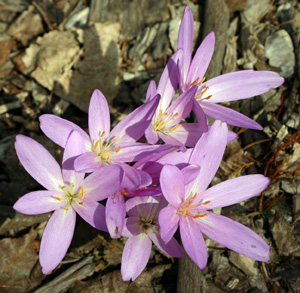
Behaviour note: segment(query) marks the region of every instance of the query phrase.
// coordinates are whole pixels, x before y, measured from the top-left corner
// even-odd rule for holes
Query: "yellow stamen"
[[[110,156],[107,156],[107,161],[111,160],[110,159]]]
[[[200,98],[200,96],[196,96],[194,99],[196,100]]]
[[[200,95],[200,96],[204,95],[204,94],[208,89],[208,87],[206,87],[202,92]]]
[[[58,197],[54,197],[59,201],[60,201],[62,200]]]
[[[197,195],[197,191],[194,196],[193,195],[192,200],[196,200],[195,199]]]
[[[66,186],[62,186],[61,189],[67,188],[66,187]]]
[[[157,129],[159,129],[164,125],[165,121],[163,121],[165,120],[161,121],[157,127]]]
[[[206,100],[210,99],[212,96],[211,94],[210,96],[209,96],[206,98],[204,99]]]
[[[105,131],[103,131],[101,135],[101,137],[102,139],[105,134]]]
[[[200,82],[199,85],[200,87],[202,85],[206,78],[205,75]]]
[[[119,136],[116,137],[112,140],[110,142],[111,145],[115,142],[121,137]]]
[[[67,208],[63,208],[67,211],[70,209]]]
[[[83,205],[83,202],[79,202],[80,205]]]
[[[124,189],[119,192],[124,195],[128,195],[128,190],[126,189]]]
[[[195,81],[190,84],[192,85],[196,85],[197,84],[197,80],[195,80]]]
[[[176,117],[180,114],[176,113],[175,112],[174,117]]]
[[[120,145],[116,151],[117,154],[120,150],[121,148],[121,147]]]
[[[186,216],[188,212],[185,210],[184,211],[182,215],[182,216]]]
[[[189,205],[193,204],[192,203],[191,199],[190,201],[189,199]]]
[[[83,199],[85,195],[84,191],[84,187],[82,185],[81,188],[81,198]]]
[[[174,131],[178,129],[183,125],[180,124],[176,126],[174,126],[169,130],[170,132]]]
[[[168,114],[166,111],[163,115],[163,116],[167,116]]]
[[[206,201],[208,202],[202,203],[202,205],[206,205],[212,202],[210,201]]]
[[[99,143],[99,140],[97,140],[94,147],[94,150],[95,152]]]
[[[193,217],[194,219],[207,216],[209,214],[206,213],[202,215],[198,215]]]
[[[163,114],[163,110],[161,109],[160,109],[158,117],[161,118]]]

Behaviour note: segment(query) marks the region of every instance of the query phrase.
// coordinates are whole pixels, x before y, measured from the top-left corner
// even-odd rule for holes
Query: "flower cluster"
[[[216,103],[243,99],[263,93],[282,84],[284,80],[277,74],[272,72],[248,70],[225,74],[206,81],[204,76],[213,53],[215,40],[213,31],[205,38],[192,59],[193,37],[193,16],[191,10],[186,6],[178,38],[178,50],[168,62],[157,87],[154,81],[150,81],[145,103],[130,114],[111,130],[109,109],[106,99],[99,90],[95,90],[90,100],[88,121],[89,135],[74,123],[53,115],[40,116],[41,128],[45,135],[65,150],[61,167],[44,147],[32,139],[22,135],[17,135],[15,146],[18,157],[27,172],[47,190],[29,192],[14,204],[15,210],[25,214],[38,214],[54,211],[43,233],[40,250],[40,263],[44,274],[49,274],[62,261],[70,245],[75,227],[76,213],[95,228],[109,233],[112,238],[128,237],[122,256],[121,272],[124,281],[135,280],[146,266],[149,259],[153,242],[163,253],[173,257],[183,257],[182,247],[173,236],[179,227],[182,244],[187,253],[201,270],[207,265],[207,251],[202,233],[230,249],[259,261],[268,261],[269,247],[262,238],[246,227],[211,210],[241,202],[262,192],[268,185],[270,180],[262,175],[248,175],[226,181],[209,188],[209,186],[220,165],[227,143],[237,138],[236,134],[228,130],[227,124],[255,129],[263,129],[258,123],[243,115]],[[184,121],[193,111],[197,119],[193,124]],[[207,116],[214,118],[215,122],[210,126]],[[176,91],[180,95],[175,99]],[[105,201],[105,206],[99,203]]]

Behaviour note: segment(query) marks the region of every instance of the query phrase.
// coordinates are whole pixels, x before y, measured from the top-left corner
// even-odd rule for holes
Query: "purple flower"
[[[158,102],[158,95],[145,104],[135,110],[125,118],[110,132],[110,117],[108,105],[106,99],[99,90],[95,90],[91,98],[89,109],[89,116],[88,121],[90,137],[79,127],[75,124],[71,122],[53,115],[42,115],[40,118],[42,131],[53,141],[64,148],[72,130],[77,131],[81,136],[85,146],[83,153],[76,158],[74,165],[76,171],[88,173],[107,165],[135,161],[141,158],[146,154],[149,154],[161,148],[165,148],[165,146],[151,146],[146,144],[135,142],[144,135],[145,130],[149,125]]]
[[[77,132],[73,132],[68,140],[64,154],[63,161],[63,170],[58,164],[52,156],[44,147],[34,140],[28,137],[19,134],[16,138],[15,148],[20,161],[28,173],[47,190],[30,192],[19,199],[14,205],[14,209],[21,213],[30,215],[50,212],[54,211],[44,231],[41,242],[40,253],[40,263],[44,274],[50,273],[61,261],[64,257],[71,242],[74,231],[77,213],[92,226],[103,231],[107,231],[105,220],[105,207],[97,202],[106,198],[118,190],[122,179],[123,173],[122,169],[118,166],[109,166],[102,169],[85,178],[83,173],[79,173],[72,170],[73,158],[81,153],[82,143],[82,138]]]
[[[195,100],[199,103],[195,103],[194,107],[198,120],[202,119],[204,113],[208,116],[225,121],[229,124],[236,126],[261,130],[262,128],[257,122],[233,110],[215,103],[220,103],[249,98],[266,92],[281,85],[285,80],[276,73],[268,71],[258,71],[246,70],[229,73],[213,78],[205,82],[205,74],[213,54],[215,42],[214,31],[207,35],[197,50],[193,59],[192,58],[193,43],[194,25],[192,12],[189,7],[186,7],[180,28],[178,38],[178,49],[184,51],[179,63],[180,78],[179,76],[179,87],[181,92],[185,92],[192,86],[197,85],[198,89],[195,95]]]
[[[122,256],[121,270],[123,281],[135,280],[140,274],[146,266],[151,254],[152,242],[164,253],[173,257],[183,257],[182,249],[176,240],[172,236],[166,245],[158,233],[158,224],[157,217],[161,209],[167,205],[166,200],[161,196],[159,197],[136,197],[129,199],[126,203],[126,208],[128,215],[122,234],[122,236],[128,237]]]
[[[227,127],[225,123],[220,123],[218,120],[213,126],[213,131],[211,131],[201,137],[202,141],[193,151],[188,161],[193,164],[198,164],[200,168],[192,168],[189,165],[181,170],[177,167],[172,165],[165,165],[162,169],[160,177],[161,188],[164,195],[170,205],[162,209],[159,216],[160,235],[166,244],[173,236],[178,227],[180,227],[180,234],[183,245],[187,253],[201,270],[207,265],[207,252],[202,233],[206,234],[210,238],[226,247],[246,256],[261,261],[268,261],[269,247],[262,238],[248,228],[226,217],[210,212],[209,210],[234,204],[248,199],[262,192],[268,185],[270,180],[262,175],[249,175],[228,180],[207,189],[219,166],[226,146]]]

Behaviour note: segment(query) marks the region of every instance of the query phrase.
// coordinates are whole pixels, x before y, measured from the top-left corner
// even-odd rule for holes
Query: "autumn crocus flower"
[[[99,90],[95,90],[90,100],[88,122],[90,136],[78,126],[71,122],[56,116],[47,114],[40,117],[41,127],[42,131],[53,141],[64,148],[71,132],[75,129],[81,136],[85,146],[83,153],[74,161],[75,170],[79,172],[83,172],[87,173],[92,172],[104,166],[120,163],[135,161],[147,154],[149,154],[161,148],[167,148],[164,146],[152,146],[142,143],[137,142],[143,135],[150,122],[157,105],[159,96],[154,97],[151,101],[141,106],[131,113],[125,118],[110,132],[110,119],[109,108],[106,99]]]
[[[129,199],[126,203],[126,208],[128,215],[124,228],[122,232],[122,236],[129,237],[125,245],[122,257],[121,270],[122,277],[124,281],[135,280],[140,274],[146,266],[151,254],[152,242],[164,253],[173,257],[183,257],[183,253],[182,249],[176,240],[172,236],[166,245],[159,235],[158,228],[158,222],[157,217],[161,209],[167,205],[166,200],[161,196],[157,197],[136,197]]]
[[[52,156],[44,147],[34,140],[28,137],[21,135],[17,135],[15,146],[19,159],[23,166],[29,174],[47,190],[36,191],[26,194],[15,203],[14,209],[21,213],[29,215],[46,213],[54,211],[43,233],[40,249],[39,258],[43,273],[48,274],[59,264],[64,257],[71,242],[74,231],[77,213],[92,226],[103,231],[107,231],[105,220],[105,207],[97,202],[106,198],[118,190],[122,179],[123,173],[122,169],[118,166],[109,166],[102,169],[85,178],[85,174],[76,172],[72,170],[73,158],[81,153],[82,140],[80,135],[75,132],[71,134],[65,149],[63,160],[63,170],[58,164]]]
[[[226,134],[227,128],[225,123],[216,126],[210,136],[208,136],[196,150],[196,147],[189,161],[199,164],[200,169],[194,168],[186,172],[186,167],[181,170],[177,167],[172,165],[165,165],[162,169],[160,176],[160,182],[163,195],[170,204],[161,210],[159,217],[160,235],[166,244],[173,236],[178,227],[180,227],[180,234],[183,245],[187,253],[201,270],[207,265],[207,252],[202,233],[220,244],[245,256],[261,261],[268,261],[269,247],[264,240],[250,229],[226,217],[214,213],[209,210],[231,205],[248,199],[262,192],[268,185],[270,180],[262,175],[248,175],[228,180],[209,188],[208,187],[218,168],[223,155],[226,143]]]
[[[192,86],[197,85],[198,89],[195,95],[196,104],[195,105],[195,110],[198,119],[205,114],[216,119],[220,119],[230,124],[235,126],[261,130],[262,128],[258,123],[242,114],[226,107],[216,104],[226,102],[249,98],[266,92],[273,88],[279,87],[285,80],[276,73],[268,71],[260,71],[244,70],[225,74],[205,81],[205,74],[213,54],[215,43],[215,37],[214,32],[209,33],[198,48],[193,59],[192,58],[193,43],[194,25],[192,12],[189,7],[186,7],[180,28],[178,38],[178,49],[183,51],[182,57],[179,61],[179,87],[181,92],[185,92]]]

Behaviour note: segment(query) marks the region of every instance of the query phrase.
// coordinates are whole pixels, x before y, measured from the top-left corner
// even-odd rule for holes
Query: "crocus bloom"
[[[88,123],[90,136],[78,126],[71,122],[53,115],[42,115],[40,118],[42,131],[53,141],[64,148],[72,130],[76,130],[81,136],[85,146],[85,151],[74,161],[75,171],[89,173],[107,165],[135,161],[147,154],[149,154],[161,148],[166,148],[166,146],[151,146],[146,144],[135,142],[144,135],[145,130],[150,123],[158,102],[158,96],[154,97],[153,99],[135,110],[125,118],[110,132],[110,117],[108,105],[106,99],[99,90],[95,90],[91,98],[89,108],[89,114]]]
[[[78,173],[72,170],[72,164],[73,158],[81,152],[82,141],[81,136],[74,132],[69,139],[64,153],[63,164],[65,168],[61,169],[59,165],[48,151],[44,147],[34,140],[28,137],[19,134],[16,138],[15,147],[20,161],[28,173],[47,190],[30,192],[19,199],[14,205],[14,209],[21,213],[30,215],[50,212],[54,211],[44,231],[41,242],[40,253],[40,263],[44,274],[50,273],[61,261],[64,257],[71,242],[74,231],[77,213],[92,226],[103,231],[107,231],[105,220],[105,207],[97,202],[106,198],[118,190],[122,179],[123,173],[122,169],[118,166],[109,166],[102,169],[85,178],[83,173]]]
[[[192,85],[197,85],[198,89],[195,95],[195,99],[202,110],[195,106],[195,111],[199,120],[202,115],[201,112],[203,112],[208,116],[225,121],[229,124],[236,126],[261,130],[262,128],[258,123],[242,114],[233,110],[217,104],[218,103],[227,102],[236,100],[249,98],[266,92],[273,88],[279,87],[285,80],[276,73],[268,71],[258,71],[246,70],[229,73],[213,78],[205,82],[205,74],[213,54],[215,43],[215,37],[214,32],[209,33],[198,48],[193,59],[192,58],[193,43],[194,25],[192,12],[189,7],[186,7],[180,28],[178,38],[178,49],[184,50],[182,57],[179,61],[179,69],[180,73],[179,82],[179,87],[181,92],[186,92]]]
[[[248,199],[262,192],[268,185],[270,180],[262,175],[248,175],[228,180],[207,189],[217,170],[224,152],[224,145],[226,145],[226,132],[227,128],[225,123],[214,128],[214,130],[198,148],[195,148],[190,160],[196,162],[200,165],[200,169],[192,169],[188,172],[185,172],[186,167],[181,170],[177,167],[172,165],[165,165],[162,169],[160,177],[161,188],[164,196],[168,201],[170,205],[162,209],[159,216],[160,235],[166,244],[173,236],[178,227],[180,227],[180,234],[183,245],[187,253],[201,270],[207,265],[207,252],[202,233],[206,234],[210,238],[226,247],[246,256],[261,261],[268,261],[269,247],[262,238],[248,228],[228,218],[209,211],[209,210],[234,204]],[[191,177],[197,178],[190,182]],[[218,143],[220,139],[220,148]]]
[[[126,203],[126,208],[128,215],[122,234],[122,236],[129,237],[125,245],[122,257],[121,270],[122,277],[124,281],[135,280],[140,274],[146,266],[151,254],[152,242],[163,252],[174,257],[183,257],[183,253],[182,249],[176,240],[172,236],[166,245],[158,233],[158,224],[157,217],[161,209],[167,205],[166,200],[161,196],[159,197],[136,197],[129,199]]]

